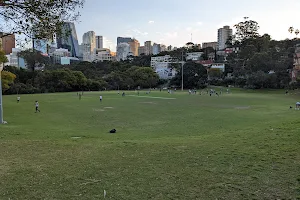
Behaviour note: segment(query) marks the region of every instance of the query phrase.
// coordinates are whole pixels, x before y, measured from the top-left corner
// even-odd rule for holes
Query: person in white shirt
[[[100,94],[100,102],[102,102],[102,96]]]
[[[39,105],[38,101],[35,101],[35,102],[36,113],[41,111],[39,109]]]
[[[299,110],[300,108],[300,102],[296,102],[296,110]]]
[[[17,103],[21,102],[20,101],[20,97],[18,95],[17,99]]]

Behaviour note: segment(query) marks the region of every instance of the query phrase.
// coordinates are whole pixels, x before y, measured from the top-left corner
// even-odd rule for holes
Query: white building
[[[96,36],[96,49],[102,49],[103,47],[103,36]]]
[[[155,73],[156,72],[160,78],[161,79],[170,79],[174,77],[175,77],[176,73],[177,73],[175,69],[171,68],[170,64],[172,63],[156,63],[154,69]]]
[[[196,61],[200,60],[201,56],[202,56],[203,52],[192,52],[190,53],[186,53],[186,60],[189,60]]]
[[[222,28],[218,29],[218,50],[222,50],[226,48],[226,43],[229,38],[230,37],[231,37],[233,32],[231,28],[229,27],[231,26],[225,26]]]
[[[167,55],[163,56],[151,57],[151,66],[154,70],[159,76],[162,79],[169,79],[173,78],[176,74],[177,73],[175,69],[171,68],[171,64],[177,63],[178,65],[179,63],[179,61],[178,60],[173,58],[169,55]]]
[[[156,63],[172,63],[174,59],[169,55],[164,55],[166,56],[161,56],[151,57],[151,67],[155,67]]]
[[[130,45],[127,43],[119,43],[117,46],[117,59],[118,61],[122,60],[126,60],[129,58],[127,57],[133,54],[130,51]]]
[[[51,55],[52,59],[55,64],[61,64],[61,58],[64,57],[70,57],[71,55],[71,53],[67,50],[69,49],[65,49],[59,48],[61,49],[56,49]]]
[[[113,61],[114,57],[112,55],[110,50],[105,48],[101,48],[103,49],[96,49],[94,53],[93,61],[98,62],[109,61]]]
[[[3,64],[6,66],[13,66],[22,68],[26,68],[27,67],[24,59],[18,56],[18,55],[21,51],[20,49],[16,48],[12,48],[12,54],[11,52],[8,56],[7,54],[6,56],[8,60],[8,62]]]

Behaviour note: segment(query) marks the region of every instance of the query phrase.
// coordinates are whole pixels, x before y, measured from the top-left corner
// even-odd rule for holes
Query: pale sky
[[[85,6],[81,11],[81,16],[79,21],[76,25],[77,32],[80,43],[84,32],[91,31],[95,31],[97,35],[101,35],[105,37],[104,47],[115,50],[116,42],[118,36],[127,36],[136,38],[142,44],[148,40],[158,43],[180,47],[191,40],[191,33],[193,36],[193,43],[199,43],[217,41],[217,29],[226,25],[232,26],[241,21],[246,16],[260,24],[260,34],[269,33],[273,39],[282,40],[280,39],[292,38],[287,29],[291,26],[300,29],[300,0],[253,0],[249,1],[241,0],[228,0],[224,1],[218,0],[211,1],[207,0],[190,0],[186,1],[180,0],[124,0],[108,0],[104,1],[100,0],[86,0]]]

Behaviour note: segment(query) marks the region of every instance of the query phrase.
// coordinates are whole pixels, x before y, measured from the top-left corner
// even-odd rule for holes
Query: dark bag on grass
[[[112,129],[111,131],[110,129],[110,133],[116,133],[116,129]]]

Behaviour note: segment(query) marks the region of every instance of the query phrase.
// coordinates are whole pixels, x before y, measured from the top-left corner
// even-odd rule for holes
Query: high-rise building
[[[151,41],[147,41],[144,43],[145,49],[145,55],[151,55],[153,52],[152,42]]]
[[[219,42],[204,42],[206,43],[202,43],[202,47],[203,49],[205,48],[212,47],[215,51],[217,49],[218,43]]]
[[[11,54],[13,49],[14,47],[15,49],[15,35],[13,34],[8,34],[1,32],[0,33],[0,49],[2,49],[5,53],[5,55]]]
[[[231,37],[233,32],[231,28],[229,27],[231,26],[225,26],[222,28],[218,29],[218,50],[222,50],[226,48],[227,47],[226,43],[229,38],[230,37]]]
[[[130,45],[130,50],[133,55],[134,56],[138,56],[139,54],[138,52],[140,44],[138,40],[134,39],[131,39],[131,41],[127,43]]]
[[[132,41],[132,38],[128,37],[117,37],[117,45],[121,43],[128,43]]]
[[[92,60],[94,52],[96,49],[96,38],[95,33],[94,31],[91,31],[84,33],[82,42],[83,48],[83,61],[93,62],[92,61],[94,60]]]
[[[57,48],[61,48],[68,49],[70,52],[72,57],[79,57],[79,45],[76,31],[75,26],[75,24],[71,22],[65,22],[62,28],[62,34],[58,36],[57,37]]]
[[[159,44],[154,43],[152,49],[152,54],[155,55],[159,54],[161,51],[161,45]]]
[[[103,36],[96,36],[96,48],[99,49],[103,49]]]
[[[130,51],[130,45],[127,43],[119,43],[117,46],[117,59],[118,61],[123,60],[127,60],[127,59],[131,52]]]
[[[145,53],[145,47],[144,46],[140,46],[138,49],[138,55],[144,55]]]

